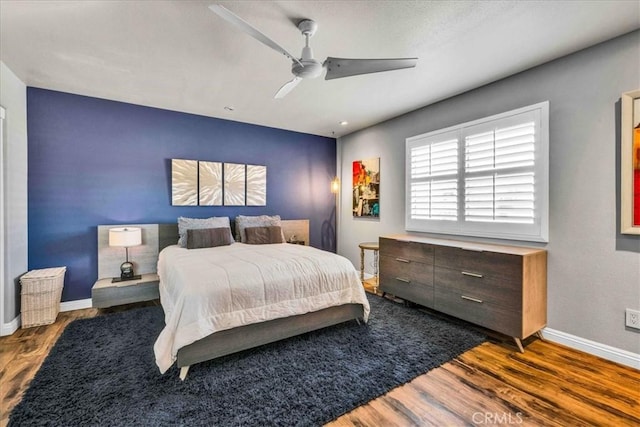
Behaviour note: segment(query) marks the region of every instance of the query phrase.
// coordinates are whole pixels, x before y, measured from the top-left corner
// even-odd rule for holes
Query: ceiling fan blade
[[[274,98],[276,99],[280,99],[287,95],[290,91],[294,89],[302,79],[303,78],[297,77],[294,78],[294,79],[284,84],[278,91],[275,95]]]
[[[236,27],[272,49],[286,56],[293,61],[302,65],[299,60],[274,41],[251,25],[221,5],[217,4],[213,4],[209,6],[212,11],[225,20]]]
[[[418,58],[404,58],[382,59],[356,59],[336,58],[328,57],[324,63],[327,70],[325,80],[347,77],[357,75],[395,70],[407,68],[412,68],[416,66]]]

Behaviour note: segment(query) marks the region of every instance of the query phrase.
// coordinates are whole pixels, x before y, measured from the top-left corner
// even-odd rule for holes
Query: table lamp
[[[128,249],[129,247],[141,245],[141,229],[136,227],[122,227],[118,228],[113,228],[109,229],[109,246],[114,247],[125,247],[126,253],[126,261],[120,265],[121,274],[120,278],[113,278],[112,283],[117,282],[140,279],[141,275],[135,275],[133,265],[128,258]]]

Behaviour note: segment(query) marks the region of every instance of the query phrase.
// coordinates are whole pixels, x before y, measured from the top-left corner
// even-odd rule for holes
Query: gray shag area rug
[[[93,425],[116,426],[247,426],[251,425],[308,426],[321,425],[452,359],[484,341],[486,337],[461,322],[452,322],[376,296],[367,295],[372,306],[368,325],[359,325],[353,321],[192,366],[185,382],[178,379],[179,370],[174,366],[162,376],[154,362],[153,344],[164,324],[162,307],[147,307],[75,321],[66,328],[31,383],[22,400],[11,413],[9,426],[47,425],[58,426]]]

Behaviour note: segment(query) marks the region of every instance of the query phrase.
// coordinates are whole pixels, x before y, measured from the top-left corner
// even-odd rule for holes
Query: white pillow
[[[229,229],[229,233],[231,236],[230,221],[228,217],[214,217],[202,219],[195,218],[178,217],[178,225],[179,239],[177,244],[181,247],[186,248],[187,246],[187,230],[192,229],[220,228],[225,227]],[[233,240],[232,236],[230,240]]]
[[[236,232],[236,238],[239,238],[241,243],[246,243],[247,239],[246,235],[245,228],[253,227],[277,226],[281,227],[281,219],[279,215],[270,216],[266,215],[254,216],[246,216],[238,215],[235,220]],[[286,242],[283,232],[282,234],[282,243]]]

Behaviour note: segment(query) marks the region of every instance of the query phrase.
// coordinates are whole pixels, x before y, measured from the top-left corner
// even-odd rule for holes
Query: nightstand
[[[113,306],[152,300],[159,298],[159,276],[155,273],[143,274],[140,279],[128,281],[112,283],[112,278],[108,278],[97,280],[92,288],[92,306],[96,308],[105,308]]]

